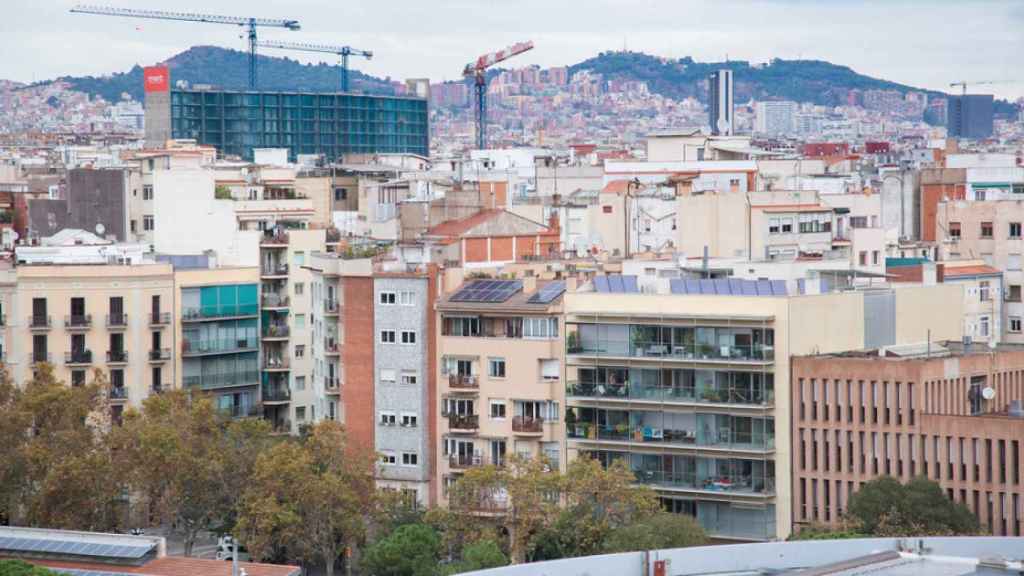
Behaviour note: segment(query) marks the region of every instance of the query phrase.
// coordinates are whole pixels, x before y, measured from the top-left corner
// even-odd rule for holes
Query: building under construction
[[[407,153],[429,156],[428,102],[425,98],[340,93],[315,93],[225,90],[212,87],[172,88],[167,67],[152,67],[145,70],[145,132],[147,146],[161,146],[169,139],[192,139],[201,144],[215,146],[223,155],[233,155],[252,161],[255,148],[286,148],[292,161],[300,154],[321,154],[330,161],[349,154],[374,153]]]

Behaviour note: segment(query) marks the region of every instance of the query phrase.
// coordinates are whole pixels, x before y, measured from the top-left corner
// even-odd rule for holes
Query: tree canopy
[[[849,499],[848,514],[858,521],[863,532],[878,536],[961,535],[978,533],[979,528],[977,519],[963,504],[955,503],[947,498],[939,484],[925,477],[918,477],[905,484],[890,476],[882,476],[866,483]]]

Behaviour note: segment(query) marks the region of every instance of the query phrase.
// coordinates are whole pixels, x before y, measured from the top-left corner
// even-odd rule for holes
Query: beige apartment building
[[[92,379],[92,371],[102,370],[110,383],[110,397],[115,406],[115,418],[127,403],[137,407],[151,394],[174,386],[176,357],[170,313],[175,303],[174,276],[170,264],[142,264],[135,265],[20,265],[9,276],[15,283],[5,306],[7,331],[5,361],[17,383],[31,377],[31,366],[37,362],[50,362],[54,367],[58,378],[72,385],[78,385]]]
[[[919,340],[929,333],[955,339],[961,335],[962,287],[949,285],[832,293],[802,296],[782,282],[722,279],[710,293],[690,290],[686,280],[674,279],[655,293],[637,290],[635,278],[606,276],[564,295],[567,405],[567,457],[593,457],[606,464],[624,458],[640,482],[654,487],[667,510],[694,515],[714,537],[741,540],[785,539],[791,531],[791,466],[790,361],[791,355],[864,348],[866,342],[906,342]],[[933,314],[939,308],[949,314]]]
[[[465,470],[482,465],[506,466],[509,456],[546,457],[554,468],[564,469],[563,441],[566,426],[563,419],[564,387],[561,378],[564,353],[561,298],[566,288],[566,281],[539,281],[533,276],[518,280],[475,279],[466,281],[440,298],[437,305],[437,398],[438,405],[436,486],[440,487],[439,503],[447,502],[447,490]]]

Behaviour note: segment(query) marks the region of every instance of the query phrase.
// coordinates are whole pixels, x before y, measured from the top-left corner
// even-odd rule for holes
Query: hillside
[[[746,61],[710,62],[697,62],[688,57],[677,60],[666,59],[635,52],[605,52],[570,67],[570,74],[585,70],[601,74],[607,79],[636,80],[645,81],[652,91],[673,98],[694,97],[702,101],[706,100],[705,79],[715,70],[725,68],[733,70],[735,102],[739,103],[753,100],[790,100],[831,106],[844,103],[849,90],[888,89],[902,92],[917,91],[940,97],[946,94],[870,77],[857,73],[848,67],[817,60],[790,60],[774,59],[767,65],[752,66]],[[996,101],[996,113],[1013,113],[1014,107],[1006,101]]]
[[[171,70],[172,83],[183,80],[193,84],[211,84],[230,89],[248,89],[248,52],[209,46],[196,46],[176,55],[165,61]],[[289,58],[259,54],[258,59],[259,84],[262,89],[277,89],[295,91],[330,91],[340,89],[340,66],[327,64],[304,64]],[[74,89],[94,95],[98,95],[111,102],[119,101],[123,92],[138,100],[143,98],[142,66],[136,65],[130,71],[99,77],[63,77]],[[351,88],[364,92],[392,94],[394,90],[388,81],[376,78],[351,69],[349,75]],[[354,59],[355,66],[360,62]]]

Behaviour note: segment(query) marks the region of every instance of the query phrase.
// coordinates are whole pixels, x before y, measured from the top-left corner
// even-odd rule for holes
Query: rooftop
[[[961,341],[940,341],[938,342],[921,342],[890,346],[874,349],[865,349],[818,355],[818,357],[833,358],[878,358],[888,360],[910,360],[957,357],[972,355],[997,353],[1024,352],[1024,344],[999,343],[993,346],[985,343],[965,343]]]

